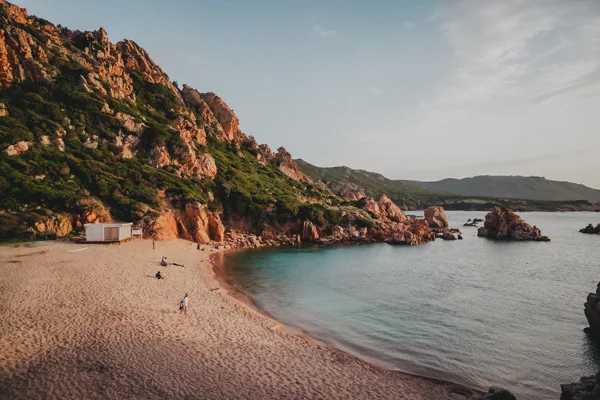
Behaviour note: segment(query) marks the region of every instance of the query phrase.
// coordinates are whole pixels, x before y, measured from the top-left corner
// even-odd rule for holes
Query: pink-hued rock
[[[302,240],[304,241],[313,242],[320,238],[319,233],[317,227],[310,221],[306,220],[303,224]]]
[[[478,229],[478,236],[483,237],[521,241],[551,241],[548,237],[542,235],[540,230],[535,226],[531,226],[524,221],[510,209],[503,207],[493,207],[485,218],[484,226]]]
[[[218,96],[214,93],[202,93],[200,96],[208,106],[221,126],[226,139],[229,141],[236,141],[241,138],[241,133],[239,130],[239,120],[231,108]]]
[[[448,220],[442,207],[427,207],[424,211],[425,220],[429,223],[430,227],[435,228],[444,228],[449,226]]]

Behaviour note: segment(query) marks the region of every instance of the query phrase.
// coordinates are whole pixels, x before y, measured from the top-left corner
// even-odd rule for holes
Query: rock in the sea
[[[503,207],[493,207],[486,216],[484,226],[478,229],[478,236],[499,239],[505,239],[519,241],[551,241],[548,237],[542,235],[540,230],[535,226],[531,226],[524,221],[510,209]]]
[[[516,400],[516,397],[509,391],[505,389],[496,387],[490,387],[487,394],[483,397],[477,397],[472,400]]]
[[[442,207],[429,207],[424,210],[425,219],[432,228],[444,228],[449,226],[448,220]]]
[[[443,233],[442,239],[445,240],[456,240],[456,238],[452,232],[448,230],[445,230]]]
[[[581,234],[582,233],[591,234],[600,234],[600,222],[595,228],[590,222],[587,227],[580,229]]]
[[[582,377],[579,382],[566,384],[561,384],[561,395],[560,400],[600,400],[600,372],[595,375]]]
[[[586,300],[584,304],[584,312],[590,326],[587,330],[590,333],[594,335],[600,335],[600,282],[599,282],[595,293],[589,293]]]

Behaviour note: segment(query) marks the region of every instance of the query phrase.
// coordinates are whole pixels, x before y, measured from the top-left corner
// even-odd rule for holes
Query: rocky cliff
[[[418,244],[433,238],[426,221],[407,216],[385,195],[376,201],[359,190],[347,189],[346,195],[338,196],[300,171],[290,153],[281,146],[276,152],[242,131],[240,121],[231,107],[215,93],[200,91],[185,83],[181,88],[156,64],[145,50],[129,39],[113,43],[104,28],[93,31],[74,31],[28,14],[25,9],[0,0],[0,239],[27,236],[64,236],[81,232],[84,223],[115,220],[136,221],[144,224],[144,234],[155,239],[185,238],[201,243],[226,243],[234,247],[287,244],[305,241],[322,243],[383,240],[396,243]]]

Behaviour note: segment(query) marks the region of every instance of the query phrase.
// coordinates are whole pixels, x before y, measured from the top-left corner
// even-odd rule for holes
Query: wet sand
[[[158,242],[154,251],[150,241],[137,240],[123,245],[82,245],[60,242],[38,247],[0,246],[0,398],[95,398],[292,399],[465,399],[450,393],[452,385],[381,369],[346,354],[316,343],[302,336],[286,333],[278,322],[263,316],[226,292],[215,278],[210,261],[213,252],[199,251],[188,241]],[[191,300],[187,317],[178,313],[178,303],[187,291]],[[163,255],[185,267],[162,267],[158,264]],[[153,275],[159,270],[169,279],[157,280]]]

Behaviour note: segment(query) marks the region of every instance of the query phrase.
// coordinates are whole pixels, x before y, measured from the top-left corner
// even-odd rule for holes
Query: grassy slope
[[[89,198],[98,199],[108,207],[115,219],[128,221],[159,215],[148,209],[160,210],[163,203],[157,192],[162,190],[175,206],[191,201],[207,203],[211,209],[223,209],[226,217],[238,216],[284,222],[293,217],[322,219],[327,216],[321,204],[304,204],[302,199],[326,201],[319,190],[289,179],[273,165],[263,166],[247,151],[226,143],[219,143],[210,135],[211,127],[204,125],[209,134],[207,146],[195,145],[199,153],[208,152],[213,155],[219,172],[214,180],[178,176],[170,165],[159,170],[150,164],[148,149],[164,144],[172,155],[175,148],[185,146],[178,133],[168,126],[179,116],[171,111],[178,107],[176,97],[164,86],[150,83],[134,71],[128,71],[132,77],[137,101],[133,104],[94,92],[89,93],[78,90],[79,77],[89,71],[69,58],[52,57],[49,62],[58,75],[49,83],[22,82],[0,92],[0,102],[6,104],[9,115],[0,119],[0,239],[24,235],[27,226],[45,216],[60,212],[80,214],[89,206]],[[112,144],[120,131],[126,131],[114,116],[117,111],[129,114],[146,124],[136,158],[124,159],[115,154]],[[69,132],[64,137],[65,151],[61,153],[55,145],[41,146],[42,135],[57,140],[57,129]],[[29,141],[30,149],[19,156],[8,156],[3,149],[19,141]],[[45,41],[43,35],[32,26],[24,26],[43,47]],[[99,143],[97,148],[88,148],[83,144],[91,140]],[[114,113],[108,114],[101,111],[106,101]],[[73,51],[78,51],[72,45],[66,44]]]

